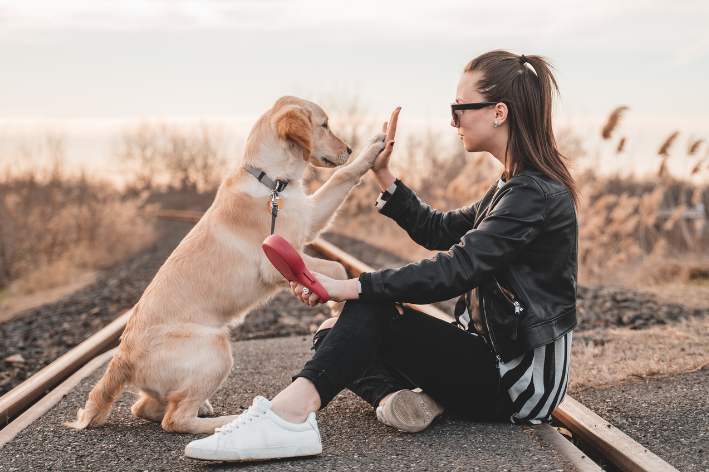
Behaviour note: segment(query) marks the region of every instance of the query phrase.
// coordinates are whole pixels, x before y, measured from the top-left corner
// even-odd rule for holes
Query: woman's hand
[[[372,167],[372,171],[376,179],[383,191],[387,189],[390,185],[394,183],[396,179],[389,169],[389,161],[395,141],[394,140],[400,111],[402,107],[397,107],[392,114],[390,121],[383,124],[382,132],[386,133],[385,144],[384,148],[375,160]]]
[[[351,299],[359,299],[358,279],[339,280],[333,279],[316,272],[312,272],[319,283],[324,287],[328,294],[331,301],[339,302]],[[307,295],[303,295],[304,286],[291,280],[290,285],[292,294],[296,296],[300,301],[310,306],[315,306],[319,304],[319,297],[313,292]]]

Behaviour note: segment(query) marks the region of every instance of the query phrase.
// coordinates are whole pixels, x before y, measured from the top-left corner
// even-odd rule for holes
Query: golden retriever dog
[[[233,365],[227,325],[243,319],[250,310],[265,303],[290,285],[264,255],[260,246],[271,230],[270,189],[243,167],[250,166],[260,169],[272,180],[290,180],[280,195],[282,206],[276,220],[275,232],[291,243],[301,255],[309,269],[340,280],[347,277],[340,263],[314,258],[302,253],[303,248],[324,231],[352,188],[370,168],[384,146],[385,134],[374,135],[361,155],[339,170],[313,195],[305,195],[301,180],[308,164],[319,167],[336,167],[346,163],[352,151],[329,127],[327,114],[315,103],[289,96],[281,98],[257,121],[248,138],[241,165],[222,182],[213,204],[198,223],[181,242],[161,268],[138,302],[122,336],[119,348],[103,376],[93,389],[84,408],[78,411],[77,420],[66,425],[78,429],[103,425],[117,396],[127,383],[140,392],[130,411],[137,417],[159,423],[168,432],[211,433],[237,416],[199,417],[214,414],[209,399],[227,377]]]

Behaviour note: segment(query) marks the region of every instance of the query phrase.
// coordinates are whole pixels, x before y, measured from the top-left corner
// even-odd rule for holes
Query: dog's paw
[[[355,161],[358,165],[362,166],[364,173],[371,168],[376,158],[381,152],[385,146],[384,140],[387,136],[383,133],[379,133],[371,137],[366,148],[358,157]]]
[[[207,416],[213,415],[214,411],[212,406],[209,401],[210,400],[207,400],[199,407],[198,412],[198,416],[202,417]]]
[[[377,133],[371,137],[367,144],[367,147],[371,146],[371,145],[380,142],[378,143],[383,143],[386,137],[386,133]]]

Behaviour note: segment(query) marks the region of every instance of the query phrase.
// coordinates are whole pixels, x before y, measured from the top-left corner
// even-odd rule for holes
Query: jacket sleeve
[[[472,229],[480,203],[479,201],[470,206],[447,212],[441,212],[433,209],[418,198],[414,192],[397,179],[396,184],[396,190],[378,212],[391,218],[402,228],[407,231],[412,240],[429,250],[447,250],[453,245],[459,242],[462,236]]]
[[[359,278],[362,288],[360,299],[367,302],[379,302],[392,301],[425,304],[446,300],[470,291],[521,252],[537,235],[546,218],[546,198],[542,189],[532,178],[517,176],[497,192],[490,214],[476,228],[466,233],[461,240],[447,251],[438,253],[435,257],[406,265],[397,269],[388,269],[361,274]]]

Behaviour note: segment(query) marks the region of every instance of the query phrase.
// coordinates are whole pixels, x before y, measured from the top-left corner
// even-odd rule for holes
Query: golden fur
[[[241,166],[249,165],[262,169],[273,180],[291,180],[280,196],[283,206],[277,217],[276,232],[290,242],[301,254],[309,269],[339,279],[346,278],[345,270],[339,263],[318,259],[302,254],[302,249],[325,229],[351,189],[371,166],[384,145],[384,134],[375,135],[363,153],[346,166],[340,168],[314,195],[306,196],[302,189],[301,178],[308,164],[323,167],[335,167],[346,163],[352,150],[326,126],[328,116],[318,105],[295,97],[283,97],[257,121],[249,136],[241,165],[224,180],[211,207],[165,262],[137,304],[122,336],[120,347],[103,376],[91,392],[85,408],[79,410],[76,421],[66,425],[79,429],[104,425],[116,396],[130,383],[141,393],[131,410],[135,416],[160,423],[167,432],[210,433],[235,417],[199,418],[214,413],[208,400],[226,378],[233,364],[227,329],[229,323],[242,319],[251,309],[267,301],[289,286],[264,255],[260,245],[270,233],[271,218],[267,204],[271,191]]]

